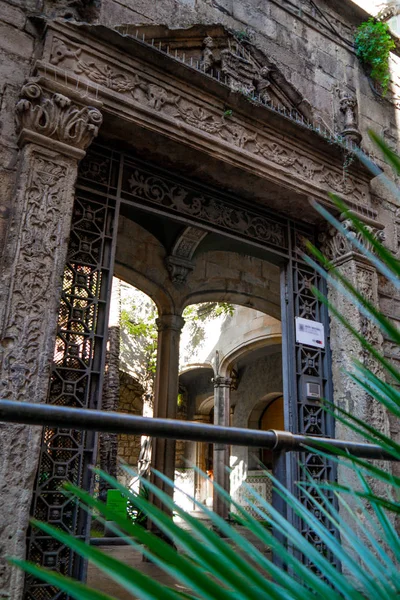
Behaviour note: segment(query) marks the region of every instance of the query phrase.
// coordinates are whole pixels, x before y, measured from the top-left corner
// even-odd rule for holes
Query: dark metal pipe
[[[137,417],[119,413],[48,405],[0,400],[0,421],[71,429],[142,435],[191,441],[233,444],[252,447],[263,447],[278,451],[303,451],[305,446],[317,448],[324,444],[328,444],[332,447],[349,452],[359,457],[374,459],[396,460],[393,456],[383,451],[378,445],[352,442],[320,437],[309,437],[288,432],[271,430],[265,431],[202,424],[170,419]]]

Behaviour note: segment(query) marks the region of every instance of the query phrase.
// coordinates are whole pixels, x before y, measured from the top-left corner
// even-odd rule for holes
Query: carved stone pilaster
[[[332,315],[330,327],[332,359],[332,375],[335,403],[340,407],[369,425],[388,435],[389,431],[388,416],[383,406],[375,400],[345,373],[354,371],[354,362],[358,361],[378,376],[383,376],[380,366],[345,326]],[[378,305],[378,277],[375,267],[353,246],[349,240],[335,229],[331,228],[324,237],[322,250],[333,263],[338,273],[352,283],[369,302],[376,306]],[[328,297],[331,304],[351,325],[356,332],[360,334],[379,351],[383,351],[383,337],[378,327],[360,311],[359,307],[333,286],[328,286]],[[338,439],[360,441],[360,436],[339,422],[336,422],[335,434]],[[347,484],[351,483],[357,488],[357,479],[339,467],[338,478]],[[354,240],[362,241],[360,235],[354,230],[350,221],[344,221],[343,224]],[[369,231],[379,238],[383,238],[383,231],[368,225]]]
[[[343,115],[343,128],[341,131],[341,136],[346,139],[351,141],[357,145],[361,144],[362,136],[358,126],[358,105],[356,97],[352,94],[348,92],[343,92],[339,94],[340,110]]]
[[[4,253],[4,271],[0,287],[0,397],[19,401],[46,402],[54,350],[57,319],[71,220],[78,160],[84,156],[86,148],[97,134],[103,117],[97,108],[85,106],[84,100],[78,105],[65,95],[46,91],[36,81],[26,84],[21,91],[21,97],[16,106],[16,115],[21,149],[11,221]],[[35,478],[40,446],[41,430],[21,425],[0,425],[0,436],[3,448],[0,454],[0,477],[3,508],[0,514],[0,586],[2,597],[17,600],[22,596],[23,575],[18,569],[12,569],[3,561],[6,554],[23,557],[26,546],[25,534],[28,524],[32,490]]]

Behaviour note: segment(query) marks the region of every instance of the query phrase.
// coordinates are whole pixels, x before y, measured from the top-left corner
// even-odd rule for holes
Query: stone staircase
[[[183,587],[177,584],[174,580],[155,565],[151,563],[143,561],[140,551],[133,548],[122,539],[118,538],[100,538],[92,540],[93,545],[99,546],[101,550],[111,556],[139,570],[143,573],[148,575],[162,584],[179,589],[183,592]],[[105,593],[118,600],[131,600],[136,598],[115,583],[107,576],[102,573],[99,569],[89,564],[87,581],[90,586]],[[269,548],[264,545],[250,532],[245,528],[238,525],[234,525],[235,529],[244,537],[269,558],[271,555]],[[212,523],[202,514],[194,513],[192,514],[202,519],[203,523],[211,529]],[[176,517],[175,522],[184,528],[190,530],[186,523]],[[229,543],[235,547],[240,554],[242,550],[229,539]]]

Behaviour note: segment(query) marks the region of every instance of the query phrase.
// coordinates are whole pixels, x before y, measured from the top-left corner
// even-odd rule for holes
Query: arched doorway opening
[[[193,319],[186,322],[182,332],[180,385],[184,393],[188,419],[198,422],[248,428],[249,416],[261,396],[271,395],[278,385],[282,386],[281,341],[281,324],[279,320],[253,308],[233,303],[222,304],[211,301],[207,303],[189,305],[182,315],[189,314]],[[254,464],[254,455],[246,447],[213,445],[205,442],[188,442],[182,446],[184,461],[182,465],[188,474],[194,465],[239,499],[235,493],[245,480],[252,486],[253,470],[258,469]],[[219,506],[209,481],[195,472],[191,489],[192,493],[199,502],[210,506],[228,516],[230,508]],[[230,467],[232,471],[230,478],[227,471]]]

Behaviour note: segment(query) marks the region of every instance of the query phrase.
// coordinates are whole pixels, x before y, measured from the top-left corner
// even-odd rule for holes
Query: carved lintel
[[[177,257],[178,256],[170,256],[166,258],[166,265],[172,282],[177,285],[183,285],[186,281],[188,274],[194,269],[194,265],[192,261]]]
[[[49,93],[45,91],[36,82],[30,82],[23,86],[19,100],[16,105],[17,124],[22,140],[30,137],[32,141],[40,142],[43,138],[53,141],[82,152],[86,149],[97,135],[103,119],[100,111],[96,108],[89,106],[78,106],[68,97],[59,93]]]
[[[339,97],[340,99],[340,110],[344,116],[343,128],[340,135],[347,140],[351,141],[359,146],[362,139],[362,136],[358,126],[358,105],[356,97],[352,94],[348,92],[342,92]]]
[[[361,233],[356,230],[353,223],[350,219],[345,219],[341,222],[343,227],[348,233],[349,238],[333,227],[328,227],[326,231],[320,234],[319,239],[322,251],[326,257],[336,266],[350,259],[354,259],[360,262],[369,262],[366,256],[360,252],[353,243],[353,240],[362,244],[368,251],[373,251],[372,245],[365,241]],[[371,225],[364,225],[365,229],[379,242],[383,242],[385,238],[385,233],[383,229],[375,227]]]

